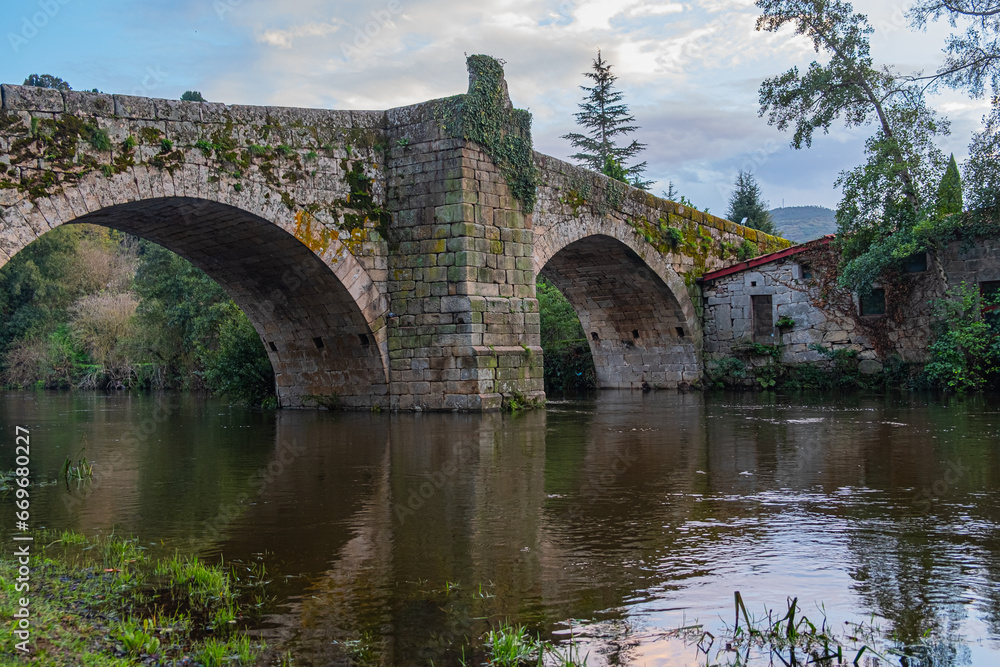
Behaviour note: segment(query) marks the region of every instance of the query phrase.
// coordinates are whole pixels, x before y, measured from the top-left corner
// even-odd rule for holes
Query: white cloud
[[[669,3],[644,3],[627,11],[627,16],[631,17],[654,16],[660,16],[685,12],[685,8],[684,4],[667,2]]]
[[[184,90],[200,90],[210,99],[234,103],[343,108],[388,108],[464,92],[467,82],[463,53],[485,53],[505,59],[512,100],[534,113],[536,147],[562,158],[574,151],[559,135],[572,131],[586,71],[600,46],[619,77],[618,83],[641,128],[638,139],[649,144],[650,177],[673,181],[718,212],[720,183],[728,188],[737,169],[747,160],[759,161],[761,180],[773,202],[782,193],[805,205],[814,190],[817,203],[829,203],[836,172],[858,164],[863,138],[835,125],[829,136],[818,136],[813,150],[788,153],[787,138],[757,118],[759,82],[817,58],[808,41],[786,29],[776,33],[756,33],[754,0],[486,0],[477,4],[462,0],[242,0],[221,17],[203,0],[178,0],[167,9],[154,3],[132,3],[127,13],[109,0],[92,0],[91,9],[64,39],[44,42],[59,29],[56,25],[37,39],[34,53],[0,60],[4,80],[16,82],[40,68],[71,77],[75,85],[129,93],[143,68],[160,66],[172,79],[151,94],[176,97]],[[865,7],[876,30],[871,51],[878,62],[894,62],[905,70],[936,67],[949,26],[936,24],[924,34],[911,32],[901,12],[910,0],[894,0]],[[958,92],[933,97],[931,103],[953,118],[953,134],[942,147],[960,154],[986,109]],[[110,28],[121,33],[132,59],[115,59],[99,44],[72,37]],[[11,23],[19,18],[12,2],[0,7]],[[761,148],[776,140],[777,150]]]
[[[267,30],[258,35],[257,40],[262,43],[281,48],[291,49],[294,39],[304,37],[325,37],[340,30],[342,26],[337,20],[327,23],[309,23],[283,30]]]

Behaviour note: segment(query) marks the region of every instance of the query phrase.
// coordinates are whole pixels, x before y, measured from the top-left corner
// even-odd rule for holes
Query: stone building
[[[937,263],[928,253],[911,256],[903,270],[874,286],[868,295],[853,294],[837,285],[839,254],[832,235],[749,260],[730,267],[705,273],[701,279],[704,302],[704,364],[709,374],[726,358],[741,358],[760,366],[760,357],[770,354],[785,364],[828,363],[838,349],[855,352],[860,372],[868,374],[879,372],[887,360],[894,357],[913,364],[924,363],[933,334],[932,301],[962,282],[978,285],[983,294],[1000,294],[1000,241],[993,239],[951,242]],[[777,346],[778,350],[763,348],[759,345]]]

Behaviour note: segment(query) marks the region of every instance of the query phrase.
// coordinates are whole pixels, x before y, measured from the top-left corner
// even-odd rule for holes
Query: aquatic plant
[[[82,448],[75,463],[69,456],[67,456],[60,470],[60,478],[64,478],[68,482],[72,480],[81,481],[93,478],[93,465],[87,462],[83,455],[86,448]]]

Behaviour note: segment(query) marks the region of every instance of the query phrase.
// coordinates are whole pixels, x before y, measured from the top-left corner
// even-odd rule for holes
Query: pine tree
[[[728,219],[754,229],[762,231],[768,234],[777,235],[778,231],[769,211],[769,204],[762,199],[761,190],[752,173],[740,170],[735,183],[735,188],[730,197],[728,210],[726,215]],[[742,222],[745,218],[747,222]]]
[[[583,102],[578,105],[581,111],[575,114],[577,124],[585,128],[587,134],[571,133],[561,137],[570,140],[573,146],[582,150],[571,157],[588,167],[646,190],[652,183],[641,178],[647,163],[643,162],[630,166],[626,166],[629,161],[645,149],[646,145],[633,140],[626,146],[616,145],[616,138],[625,136],[639,129],[626,104],[622,103],[623,93],[613,89],[617,78],[611,71],[611,67],[598,50],[598,56],[593,62],[592,71],[583,74],[594,82],[593,87],[581,86],[586,95]],[[620,178],[623,170],[625,178]]]
[[[963,207],[962,184],[956,160],[952,153],[947,169],[943,176],[937,192],[937,213],[940,218],[962,212]]]

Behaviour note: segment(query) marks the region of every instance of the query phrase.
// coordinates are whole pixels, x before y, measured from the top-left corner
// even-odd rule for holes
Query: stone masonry
[[[512,194],[506,178],[484,147],[457,134],[445,111],[463,96],[384,111],[337,111],[195,103],[3,85],[0,118],[0,267],[41,234],[67,223],[96,223],[146,238],[182,255],[218,281],[248,315],[262,339],[275,371],[280,405],[413,410],[495,410],[508,400],[529,401],[544,398],[535,278],[541,272],[562,289],[577,310],[591,340],[601,387],[674,387],[700,377],[702,330],[697,276],[734,263],[742,247],[770,253],[789,243],[673,203],[541,154],[534,154],[537,203],[530,213]]]

